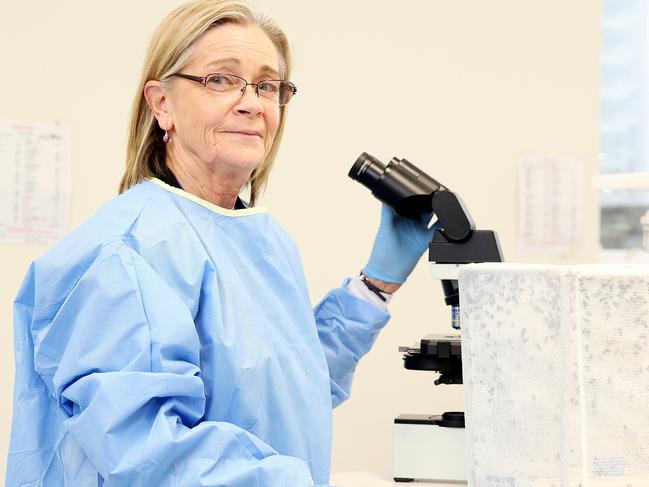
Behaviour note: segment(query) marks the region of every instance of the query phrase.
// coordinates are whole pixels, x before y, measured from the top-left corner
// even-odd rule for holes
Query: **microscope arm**
[[[443,187],[433,193],[432,202],[433,210],[437,217],[442,229],[435,232],[429,246],[429,261],[435,265],[434,275],[441,280],[446,304],[457,308],[459,304],[459,290],[457,276],[460,264],[480,262],[502,262],[502,254],[497,236],[494,231],[476,230],[474,222],[460,197]],[[454,310],[454,318],[457,310]]]
[[[442,228],[441,232],[447,241],[456,242],[461,242],[469,238],[475,229],[475,224],[461,198],[456,194],[443,187],[434,193],[432,199],[432,207]]]

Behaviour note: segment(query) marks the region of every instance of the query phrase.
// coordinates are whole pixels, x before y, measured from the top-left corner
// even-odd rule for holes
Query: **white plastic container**
[[[563,266],[496,264],[479,264],[464,267],[459,276],[462,319],[462,340],[466,411],[467,466],[469,485],[481,487],[609,487],[649,487],[649,266]]]

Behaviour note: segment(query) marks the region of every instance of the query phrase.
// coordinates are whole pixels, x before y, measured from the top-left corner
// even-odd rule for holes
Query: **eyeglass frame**
[[[207,88],[207,81],[211,76],[220,75],[230,76],[241,80],[246,83],[241,90],[241,96],[243,96],[247,87],[250,86],[254,86],[256,96],[261,99],[259,93],[259,84],[271,81],[276,81],[286,83],[290,86],[292,94],[288,101],[286,103],[282,104],[278,102],[278,106],[281,107],[285,106],[289,103],[291,98],[297,93],[297,88],[292,81],[275,79],[265,79],[255,83],[250,83],[244,78],[240,76],[228,73],[221,73],[217,72],[208,74],[202,77],[183,73],[174,73],[169,76],[176,76],[196,82],[201,84]]]

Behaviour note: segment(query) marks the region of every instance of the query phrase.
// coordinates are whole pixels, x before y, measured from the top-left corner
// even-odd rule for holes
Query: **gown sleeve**
[[[374,343],[380,331],[390,318],[389,312],[368,301],[355,296],[346,288],[348,278],[342,287],[331,290],[315,308],[314,312],[318,333],[324,352],[329,369],[332,401],[332,407],[336,407],[348,398],[350,394],[353,376],[358,362],[370,349]]]
[[[41,327],[33,325],[35,368],[68,418],[64,422],[64,428],[78,443],[109,487],[142,487],[159,486],[298,487],[314,485],[307,464],[298,458],[281,455],[259,438],[231,423],[202,420],[205,410],[206,399],[199,358],[200,344],[190,311],[173,291],[141,257],[123,242],[111,250],[103,249],[71,289],[50,322]]]

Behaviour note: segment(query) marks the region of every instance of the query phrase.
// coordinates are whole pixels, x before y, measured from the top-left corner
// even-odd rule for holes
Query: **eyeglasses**
[[[232,74],[217,73],[209,74],[204,77],[195,76],[181,73],[175,73],[171,76],[176,76],[197,82],[203,85],[209,90],[216,93],[233,93],[238,90],[243,95],[247,86],[254,86],[256,95],[261,99],[270,101],[280,106],[285,106],[297,92],[297,88],[292,82],[283,80],[263,80],[256,83],[250,83],[243,78]]]

